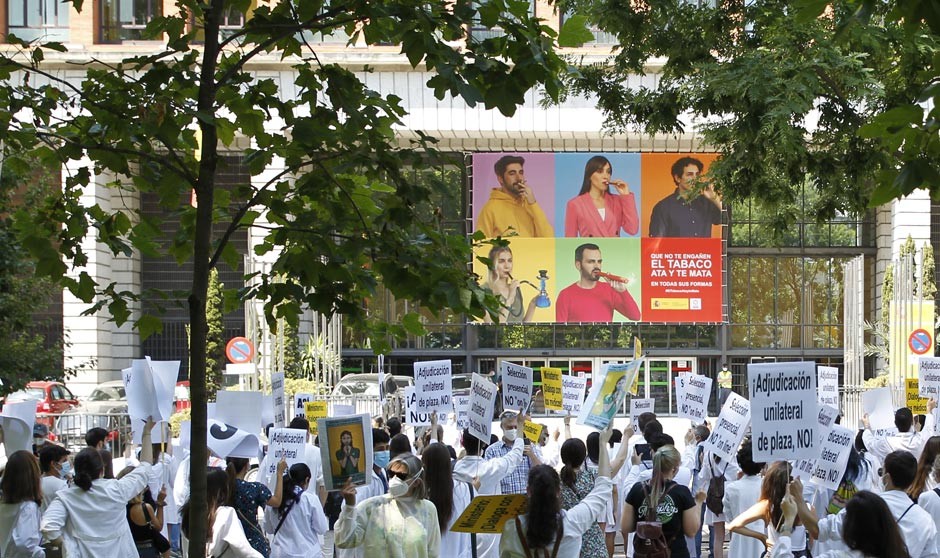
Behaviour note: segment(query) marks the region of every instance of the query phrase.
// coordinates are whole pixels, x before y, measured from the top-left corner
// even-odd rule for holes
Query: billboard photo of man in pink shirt
[[[578,246],[575,251],[575,266],[580,272],[579,280],[559,292],[556,302],[556,322],[612,322],[615,310],[630,320],[639,321],[641,314],[638,305],[627,290],[627,280],[623,278],[603,272],[602,267],[603,260],[600,248],[596,244],[586,243]],[[608,282],[600,282],[603,277]]]

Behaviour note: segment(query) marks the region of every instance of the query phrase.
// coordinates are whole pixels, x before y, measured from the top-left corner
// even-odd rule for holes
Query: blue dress
[[[264,484],[256,482],[248,482],[241,479],[236,479],[236,493],[233,506],[236,511],[246,536],[252,547],[266,558],[270,555],[270,546],[258,522],[258,509],[264,506],[272,496],[271,492]]]

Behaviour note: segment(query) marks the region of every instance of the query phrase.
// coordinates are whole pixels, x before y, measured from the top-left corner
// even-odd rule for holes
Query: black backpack
[[[715,474],[713,459],[709,457],[709,466],[711,473],[711,477],[707,488],[705,504],[708,510],[717,515],[723,513],[723,498],[725,491],[725,473],[728,467],[727,463],[720,476]]]
[[[674,539],[666,539],[663,530],[663,524],[658,520],[657,511],[648,501],[651,495],[649,483],[643,483],[644,495],[644,501],[648,502],[648,508],[645,521],[637,521],[634,540],[634,558],[671,558],[671,544]],[[677,484],[673,484],[660,497],[664,498]]]

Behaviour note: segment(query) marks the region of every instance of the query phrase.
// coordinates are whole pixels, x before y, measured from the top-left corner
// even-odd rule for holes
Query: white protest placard
[[[404,388],[404,394],[406,405],[406,411],[405,424],[413,426],[427,426],[431,424],[430,419],[430,413],[418,411],[417,398],[414,387],[409,386]]]
[[[817,417],[818,419],[817,438],[821,447],[823,442],[828,435],[834,424],[839,414],[838,410],[833,407],[826,405],[820,405]],[[816,459],[800,459],[795,462],[793,468],[793,475],[801,478],[812,479],[816,466]]]
[[[619,364],[610,363],[602,365],[601,370],[597,375],[587,398],[582,406],[577,420],[578,424],[589,426],[601,430],[606,428],[622,405],[627,393],[631,386],[637,374],[642,361],[632,361],[627,363]]]
[[[191,445],[191,421],[187,420],[180,423],[180,448],[184,450],[187,455],[190,451]]]
[[[682,390],[682,399],[677,399],[677,403],[679,412],[679,417],[689,419],[698,424],[704,423],[708,415],[707,408],[711,392],[712,383],[712,379],[702,375],[694,374],[688,374],[677,380],[677,386],[680,382],[684,384]]]
[[[889,431],[896,428],[894,421],[894,405],[892,397],[891,389],[887,387],[883,387],[862,392],[861,401],[863,413],[867,414],[870,426],[872,430],[880,430]]]
[[[414,393],[416,397],[417,412],[425,413],[436,411],[442,416],[453,411],[452,395],[452,367],[450,359],[434,361],[414,362],[414,376],[415,380]]]
[[[153,361],[147,356],[145,359],[138,359],[132,360],[130,368],[122,370],[122,377],[128,402],[128,413],[132,419],[132,427],[142,426],[148,417],[152,417],[156,422],[168,421],[173,411],[174,392],[180,361]]]
[[[846,468],[851,448],[855,439],[855,433],[847,428],[835,424],[822,441],[820,457],[816,461],[816,466],[812,476],[812,483],[816,484],[830,490],[836,490],[840,484]]]
[[[171,440],[171,436],[169,426],[169,422],[165,421],[161,421],[156,423],[151,433],[151,439],[152,443],[169,443]],[[135,444],[139,444],[142,442],[143,424],[141,424],[139,428],[132,428],[132,435],[131,442]]]
[[[289,466],[299,463],[304,462],[304,455],[307,432],[299,429],[279,428],[270,429],[269,444],[269,449],[268,453],[274,457],[270,460],[273,467],[270,472],[272,475],[276,470],[276,465],[283,456]]]
[[[473,373],[471,380],[471,388],[469,405],[467,411],[467,428],[470,433],[485,443],[490,443],[493,414],[498,390],[496,385],[477,373]]]
[[[3,432],[3,442],[7,458],[16,451],[23,450],[32,452],[33,430],[35,424],[36,400],[27,400],[16,402],[9,402],[3,405],[2,414],[0,414],[0,422]]]
[[[455,395],[454,400],[456,415],[456,425],[459,431],[468,428],[468,413],[471,397],[470,395]]]
[[[260,449],[260,442],[258,436],[215,419],[208,419],[207,446],[219,458],[234,457],[248,458],[257,457]]]
[[[532,368],[511,363],[503,360],[500,364],[500,373],[502,380],[502,392],[503,408],[507,410],[527,409],[531,401],[533,385],[533,372]]]
[[[809,459],[818,457],[819,441],[817,437],[818,409],[815,362],[785,362],[783,363],[749,364],[747,368],[752,417],[752,433],[754,460],[768,462],[780,460]]]
[[[293,400],[293,416],[304,416],[305,410],[305,403],[313,400],[313,394],[307,393],[295,393]]]
[[[920,357],[918,364],[918,378],[919,382],[920,396],[929,398],[940,399],[940,357]]]
[[[562,411],[564,414],[579,415],[585,396],[587,380],[586,376],[574,376],[564,375],[562,378]]]
[[[705,449],[719,456],[726,462],[734,462],[738,449],[747,429],[751,414],[749,401],[736,393],[731,392],[728,396],[711,433],[705,444]]]
[[[274,399],[273,394],[264,394],[263,396],[261,416],[262,425],[266,427],[274,424],[274,418],[275,414],[274,407]],[[303,416],[303,409],[301,412],[301,416]]]
[[[356,414],[356,409],[355,405],[334,403],[332,406],[332,412],[331,416],[339,417],[342,416],[350,416]]]
[[[655,400],[654,398],[632,398],[630,406],[630,415],[631,423],[634,434],[640,434],[638,420],[640,415],[647,412],[653,412]]]
[[[252,434],[259,434],[263,427],[261,415],[262,415],[263,394],[259,391],[233,391],[221,390],[216,393],[216,408],[215,419]]]
[[[282,428],[286,426],[286,411],[285,388],[285,378],[283,372],[271,373],[271,384],[274,412],[274,426],[278,428]]]
[[[838,369],[834,367],[824,366],[817,366],[818,388],[818,402],[822,405],[827,405],[838,410],[840,408],[839,397],[839,376]]]
[[[179,374],[180,361],[153,361],[148,358],[154,389],[156,399],[155,403],[159,416],[154,415],[154,420],[158,422],[168,421],[173,413],[175,408],[175,389]]]

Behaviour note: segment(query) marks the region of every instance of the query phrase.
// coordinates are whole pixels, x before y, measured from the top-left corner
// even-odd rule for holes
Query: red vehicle
[[[60,414],[79,406],[79,401],[65,385],[59,382],[51,381],[32,381],[22,390],[9,394],[5,399],[6,403],[32,400],[36,401],[37,423],[44,424],[52,430],[54,418],[45,415],[52,414]]]

